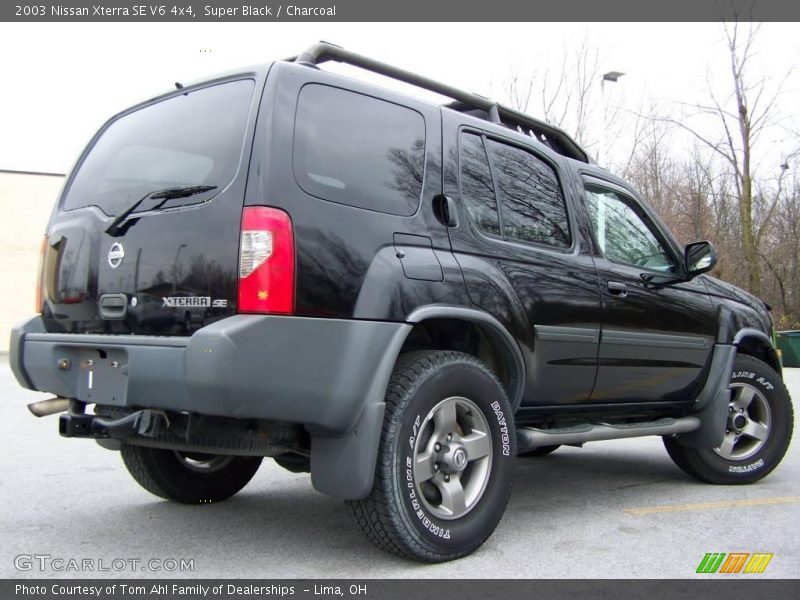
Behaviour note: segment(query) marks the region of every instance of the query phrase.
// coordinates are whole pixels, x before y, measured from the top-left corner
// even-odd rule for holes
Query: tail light
[[[243,209],[239,266],[238,313],[265,313],[292,314],[294,310],[294,271],[295,255],[292,223],[288,214],[280,209],[261,206],[250,206]]]
[[[48,238],[46,234],[42,240],[39,257],[37,281],[35,293],[35,311],[39,313],[43,312],[44,292],[44,279],[45,259],[45,255],[48,243]]]

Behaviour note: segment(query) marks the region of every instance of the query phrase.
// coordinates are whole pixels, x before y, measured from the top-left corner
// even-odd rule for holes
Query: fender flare
[[[738,346],[743,339],[747,337],[755,337],[764,341],[771,348],[773,348],[773,343],[769,336],[762,331],[752,328],[741,328],[735,335],[733,339],[733,344]]]
[[[729,343],[715,343],[708,375],[704,386],[695,401],[691,414],[698,417],[702,423],[697,430],[675,436],[679,443],[687,447],[702,449],[710,449],[719,446],[723,439],[730,395],[728,390],[738,346],[745,338],[754,337],[766,343],[769,348],[774,348],[771,339],[762,331],[752,328],[740,328]]]
[[[518,344],[514,338],[497,318],[487,312],[476,309],[445,305],[428,305],[416,309],[407,316],[407,322],[415,324],[431,319],[448,318],[468,321],[481,325],[505,353],[504,357],[508,362],[511,379],[506,390],[513,410],[517,409],[521,402],[524,391],[526,376],[526,367],[522,352]]]
[[[378,370],[375,374],[362,410],[353,429],[345,435],[330,436],[320,432],[311,431],[311,477],[314,488],[324,494],[343,499],[356,499],[366,497],[372,489],[385,408],[384,399],[390,378],[403,345],[414,325],[429,319],[440,318],[450,318],[473,322],[480,325],[507,355],[502,358],[508,361],[511,378],[507,390],[512,407],[516,410],[523,396],[526,369],[522,353],[517,343],[508,331],[495,317],[481,310],[445,305],[428,305],[416,309],[409,314],[404,327],[398,330],[386,348]]]
[[[741,343],[748,338],[753,338],[762,342],[765,347],[765,352],[767,360],[765,362],[775,370],[782,378],[782,365],[773,341],[770,336],[761,330],[753,328],[742,328],[734,335],[732,343],[738,349]]]

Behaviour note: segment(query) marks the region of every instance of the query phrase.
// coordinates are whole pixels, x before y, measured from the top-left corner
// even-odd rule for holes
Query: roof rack
[[[311,67],[328,61],[339,62],[354,66],[431,91],[455,100],[444,106],[509,128],[531,136],[563,155],[587,163],[591,162],[587,153],[563,130],[482,96],[464,91],[440,82],[346,50],[339,46],[322,41],[310,47],[298,56],[286,60]]]

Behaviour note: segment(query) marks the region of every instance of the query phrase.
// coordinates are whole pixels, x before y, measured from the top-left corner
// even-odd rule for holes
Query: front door
[[[624,188],[594,178],[586,180],[585,196],[592,229],[602,256],[595,260],[603,297],[603,321],[599,354],[597,380],[591,399],[597,403],[618,402],[692,400],[702,382],[703,370],[710,358],[713,347],[716,321],[713,306],[701,280],[659,285],[648,284],[647,277],[679,277],[683,270],[680,254],[652,215]]]

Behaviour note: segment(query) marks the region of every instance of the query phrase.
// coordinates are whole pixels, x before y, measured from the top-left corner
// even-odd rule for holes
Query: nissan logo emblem
[[[125,253],[122,244],[118,243],[114,243],[109,250],[107,258],[109,264],[111,268],[115,269],[119,267],[124,259]]]
[[[458,448],[453,455],[453,461],[455,466],[460,469],[466,465],[467,461],[467,457],[466,453],[463,448]]]

